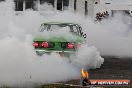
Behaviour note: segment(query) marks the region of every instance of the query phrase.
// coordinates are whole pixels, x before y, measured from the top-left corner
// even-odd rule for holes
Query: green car
[[[41,34],[43,34],[38,36],[34,38],[33,43],[34,49],[35,47],[36,54],[41,55],[46,54],[44,53],[49,54],[52,52],[55,52],[60,54],[62,56],[68,56],[69,58],[70,54],[76,53],[75,52],[81,45],[82,44],[86,42],[85,40],[86,36],[87,35],[82,32],[82,27],[78,24],[72,23],[68,23],[64,22],[66,23],[54,22],[49,22],[41,24],[40,29]],[[59,34],[54,35],[53,33],[59,33],[60,29],[63,33],[63,34],[59,36],[58,36]],[[46,38],[48,37],[44,36],[46,37],[42,36],[43,35],[48,35],[46,34],[51,32],[50,37]],[[64,31],[69,31],[67,32]]]

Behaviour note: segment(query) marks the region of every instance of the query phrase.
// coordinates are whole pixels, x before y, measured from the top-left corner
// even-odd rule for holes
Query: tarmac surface
[[[107,58],[109,57],[104,57],[104,62],[100,69],[93,70],[89,72],[91,80],[92,79],[127,79],[132,80],[132,58],[109,58],[111,57]]]
[[[108,57],[104,57],[104,62],[102,66],[100,67],[102,68],[91,70],[89,72],[89,79],[129,79],[132,83],[132,58],[122,58]],[[74,86],[75,84],[75,86],[80,84],[80,80],[79,79],[77,80],[71,80],[63,83],[66,84],[70,84]],[[132,87],[120,87],[123,88],[132,88]],[[114,88],[119,88],[117,87],[111,87]],[[109,87],[105,87],[103,88],[107,88]],[[76,86],[75,88],[77,88]]]

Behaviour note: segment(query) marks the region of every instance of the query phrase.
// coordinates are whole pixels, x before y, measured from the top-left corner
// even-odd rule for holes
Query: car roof
[[[46,22],[42,24],[53,24],[53,25],[57,24],[61,24],[74,25],[79,25],[77,23],[67,22]]]

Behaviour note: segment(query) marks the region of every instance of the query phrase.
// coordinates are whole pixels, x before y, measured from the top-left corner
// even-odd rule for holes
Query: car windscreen
[[[60,30],[64,30],[62,29],[67,28],[68,31],[72,33],[79,34],[78,30],[75,25],[71,25],[63,24],[44,24],[46,25],[42,25],[40,28],[40,30],[41,32],[46,31],[52,31],[56,32]]]

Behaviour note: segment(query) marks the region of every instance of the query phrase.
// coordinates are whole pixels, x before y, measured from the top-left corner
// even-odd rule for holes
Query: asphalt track
[[[80,79],[72,80],[64,82],[60,82],[49,84],[45,84],[34,88],[132,88],[132,63],[132,58],[122,58],[108,57],[104,57],[104,62],[102,66],[100,67],[102,68],[90,70],[89,73],[89,79],[129,79],[131,82],[130,82],[131,84],[128,86],[88,86],[84,87],[80,85]],[[1,88],[11,88],[9,87],[0,87]]]
[[[102,68],[91,70],[89,72],[89,78],[92,79],[129,79],[131,81],[130,84],[132,81],[132,58],[122,58],[108,57],[104,57],[104,61],[105,60],[102,66],[100,67]],[[83,88],[80,84],[80,80],[78,79],[76,80],[71,80],[66,82],[62,82],[63,85],[64,86],[59,88]],[[97,87],[93,87],[93,86],[90,88],[128,88],[132,88],[131,84],[132,85],[131,83],[130,86],[111,86]],[[89,88],[91,87],[87,86],[87,88]],[[48,87],[51,88],[53,87]]]
[[[132,80],[132,58],[118,58],[108,57],[104,57],[104,62],[100,69],[96,69],[89,72],[91,80],[92,79],[128,79]]]

